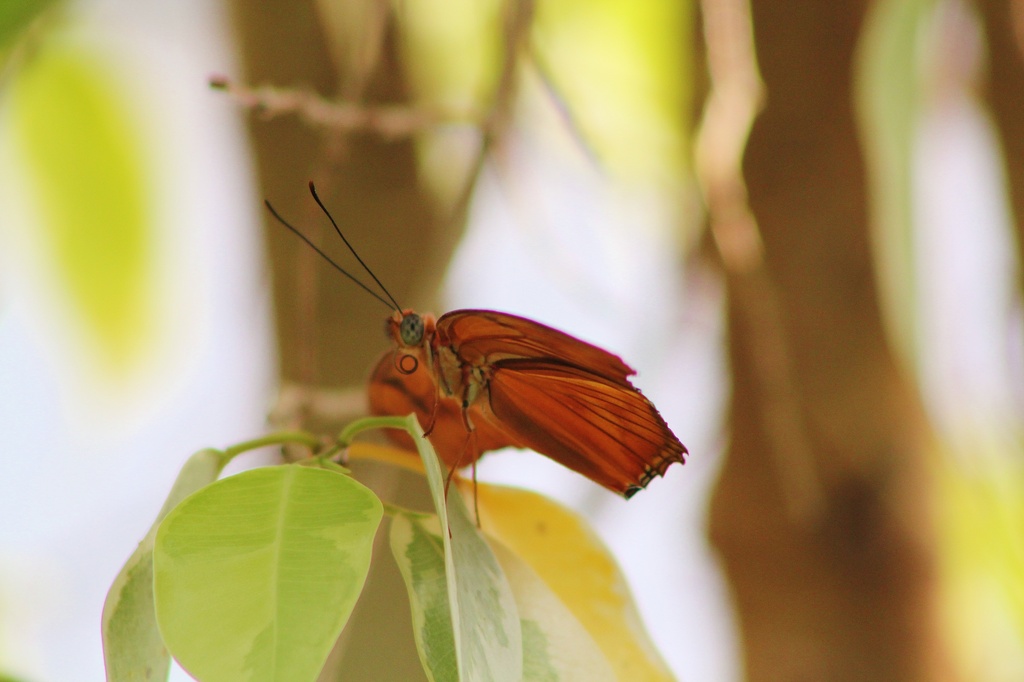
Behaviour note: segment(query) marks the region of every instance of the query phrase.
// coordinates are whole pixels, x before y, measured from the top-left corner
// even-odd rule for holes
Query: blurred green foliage
[[[154,146],[145,140],[139,115],[112,61],[93,44],[77,43],[55,34],[30,50],[21,63],[11,93],[13,137],[18,144],[32,214],[37,215],[41,247],[49,253],[63,292],[106,369],[115,371],[127,369],[143,350],[149,328],[153,246],[153,211],[149,181],[152,174],[147,158]]]

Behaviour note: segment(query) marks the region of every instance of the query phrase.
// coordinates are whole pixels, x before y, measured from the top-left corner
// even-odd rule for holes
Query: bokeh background
[[[158,511],[178,467],[192,452],[261,435],[274,408],[278,422],[315,421],[328,428],[358,412],[360,388],[382,349],[385,308],[328,268],[262,212],[264,197],[340,258],[348,258],[305,191],[312,178],[353,244],[402,305],[430,311],[480,306],[530,316],[619,353],[639,371],[637,381],[692,453],[690,459],[627,503],[536,455],[514,452],[486,456],[479,476],[538,489],[587,515],[621,562],[652,637],[678,678],[690,680],[1024,680],[1024,361],[1019,267],[1024,219],[1024,5],[1018,0],[958,0],[625,2],[621,0],[370,0],[171,2],[16,0],[0,8],[0,675],[27,682],[103,678],[99,615],[107,587]],[[395,637],[363,652],[364,679],[375,679],[373,661],[409,648]],[[404,592],[378,589],[393,609],[358,607],[392,621],[406,608]]]

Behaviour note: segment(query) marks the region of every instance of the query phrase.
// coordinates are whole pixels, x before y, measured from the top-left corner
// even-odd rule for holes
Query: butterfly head
[[[420,315],[409,309],[400,311],[396,310],[388,320],[386,325],[387,331],[395,343],[397,352],[395,358],[396,366],[399,372],[406,375],[415,372],[419,365],[420,360],[425,358],[429,365],[430,340],[435,333],[435,321],[432,315]]]
[[[386,327],[389,335],[400,348],[414,348],[429,345],[429,339],[435,332],[435,321],[432,315],[421,315],[409,309],[395,311],[392,316],[388,319]]]

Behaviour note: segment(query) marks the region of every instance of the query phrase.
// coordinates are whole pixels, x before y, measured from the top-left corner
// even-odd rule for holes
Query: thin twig
[[[602,173],[606,171],[605,165],[593,143],[588,139],[579,120],[567,98],[560,88],[550,65],[535,42],[531,40],[527,44],[528,55],[541,83],[544,92],[552,103],[557,114],[573,141],[595,169]]]
[[[234,83],[224,78],[215,77],[210,80],[211,87],[225,91],[242,106],[253,110],[268,120],[283,115],[296,115],[307,125],[345,132],[363,131],[375,133],[386,139],[408,137],[423,131],[447,125],[477,126],[479,118],[470,113],[447,113],[420,108],[394,105],[371,105],[332,101],[310,91],[265,86],[252,88]]]

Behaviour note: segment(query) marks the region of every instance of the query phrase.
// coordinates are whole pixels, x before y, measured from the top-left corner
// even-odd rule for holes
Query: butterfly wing
[[[457,400],[440,394],[421,356],[414,372],[407,374],[400,372],[396,364],[396,353],[388,350],[379,360],[371,376],[368,389],[370,412],[375,415],[403,416],[412,413],[416,414],[421,426],[425,429],[429,428],[433,417],[433,426],[429,438],[439,456],[450,467],[470,465],[484,452],[509,447],[525,447],[495,423],[486,406],[478,403],[469,407],[468,416],[476,431],[476,444],[471,443],[463,419],[461,403]],[[402,445],[413,449],[414,445],[405,432],[388,430],[389,438]],[[439,400],[435,413],[435,400]]]
[[[503,427],[523,444],[610,489],[628,497],[647,485],[653,477],[662,475],[672,462],[683,462],[686,450],[668,427],[652,403],[633,387],[619,383],[577,367],[550,362],[518,359],[495,362],[489,383],[489,409]]]
[[[438,344],[450,346],[462,361],[472,365],[486,365],[512,358],[527,358],[553,360],[583,368],[612,382],[629,386],[628,378],[636,372],[614,354],[560,331],[528,319],[496,311],[467,309],[448,312],[436,321]]]

